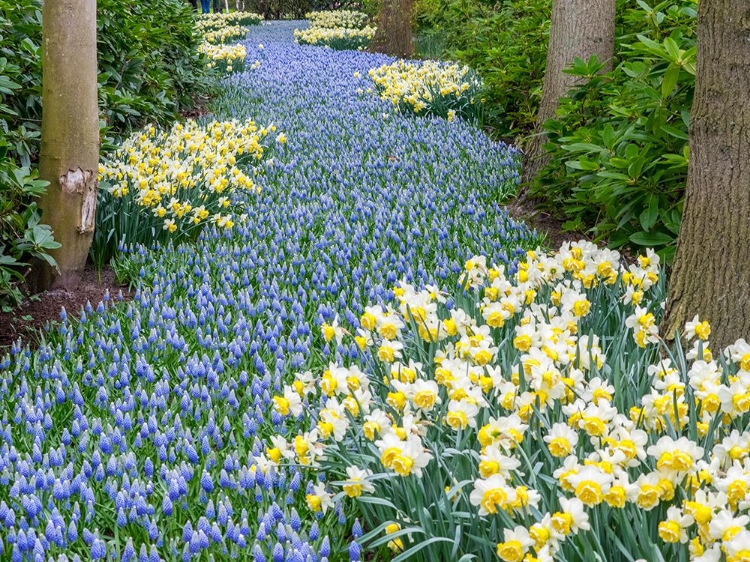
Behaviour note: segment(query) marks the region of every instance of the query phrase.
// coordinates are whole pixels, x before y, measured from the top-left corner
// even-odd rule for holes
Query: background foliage
[[[546,123],[544,128],[549,140],[545,147],[553,159],[537,178],[532,193],[542,199],[544,205],[563,214],[569,227],[579,229],[590,227],[596,236],[608,239],[611,246],[654,247],[667,262],[673,257],[681,217],[688,163],[688,127],[694,87],[696,3],[692,0],[666,1],[653,8],[639,0],[636,6],[624,11],[624,28],[629,32],[620,36],[619,63],[610,73],[599,75],[600,63],[579,61],[569,70],[584,81],[560,101],[557,118]]]
[[[98,41],[99,89],[103,149],[110,148],[116,138],[148,122],[167,123],[194,105],[193,97],[209,91],[210,82],[205,70],[205,62],[197,52],[199,38],[194,34],[192,9],[180,0],[163,0],[156,2],[123,3],[116,0],[98,0]],[[21,268],[36,251],[41,257],[52,242],[48,240],[30,245],[28,237],[49,237],[49,231],[39,224],[41,218],[32,200],[45,188],[35,177],[33,169],[38,157],[42,113],[41,100],[41,0],[0,0],[0,303],[6,305],[20,298],[15,284],[22,279]]]
[[[696,0],[667,0],[653,5],[644,0],[617,0],[616,53],[612,71],[601,76],[602,65],[594,61],[579,61],[569,69],[582,82],[560,101],[557,117],[544,125],[551,162],[536,179],[531,193],[547,208],[566,220],[565,226],[575,230],[589,230],[597,237],[608,240],[612,247],[656,247],[663,258],[670,262],[681,218],[688,159],[688,126],[694,86]],[[459,60],[476,69],[486,84],[486,120],[497,137],[512,137],[521,145],[532,131],[541,94],[547,46],[551,0],[417,0],[416,21],[419,55]]]
[[[430,58],[445,58],[460,61],[474,68],[481,76],[485,85],[486,121],[497,136],[512,137],[526,133],[533,126],[540,97],[546,59],[547,39],[552,0],[503,0],[499,1],[447,0],[418,0],[416,9],[417,45],[418,54]]]
[[[247,0],[245,4],[247,11],[258,13],[263,15],[265,19],[303,19],[306,13],[312,11],[347,10],[355,10],[364,12],[373,17],[378,13],[380,0]]]

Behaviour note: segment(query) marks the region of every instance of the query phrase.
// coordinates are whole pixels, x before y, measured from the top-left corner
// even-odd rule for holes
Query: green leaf
[[[630,241],[641,246],[650,247],[661,246],[672,243],[675,239],[670,235],[660,232],[655,232],[651,233],[645,232],[636,232],[629,237]]]
[[[428,545],[438,542],[452,542],[452,540],[444,537],[435,537],[419,543],[407,550],[398,555],[397,557],[393,558],[391,562],[403,562],[410,559],[411,557],[415,555]]]
[[[658,196],[651,194],[648,198],[648,206],[643,211],[640,216],[640,223],[643,229],[647,232],[653,227],[659,216],[659,200]]]
[[[681,68],[673,63],[668,67],[663,76],[661,93],[663,98],[667,98],[674,90],[678,80]]]

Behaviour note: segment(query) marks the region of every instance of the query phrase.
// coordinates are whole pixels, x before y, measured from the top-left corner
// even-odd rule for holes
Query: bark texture
[[[528,140],[524,154],[522,183],[526,185],[547,162],[542,146],[547,138],[538,134],[546,120],[554,117],[559,98],[565,96],[569,89],[577,83],[576,77],[563,73],[563,69],[572,63],[576,57],[586,60],[595,55],[600,62],[609,62],[604,72],[611,70],[611,62],[614,52],[615,20],[615,0],[553,0],[550,30],[542,97],[537,115],[534,135]]]
[[[697,314],[712,325],[711,348],[717,350],[740,338],[750,339],[750,96],[750,4],[745,0],[701,0],[699,7],[695,94],[691,113],[690,156],[684,211],[670,284],[666,318],[662,324],[662,335],[670,338]]]
[[[408,58],[413,57],[412,24],[413,8],[414,0],[383,0],[378,18],[377,29],[369,48],[370,52],[382,53],[397,57]]]
[[[43,111],[40,162],[40,176],[50,182],[47,192],[40,201],[44,222],[51,226],[56,240],[63,246],[51,253],[58,263],[59,273],[45,264],[39,265],[36,283],[38,290],[54,287],[75,287],[85,266],[94,230],[97,186],[99,143],[97,82],[96,17],[96,0],[45,0],[43,7]]]

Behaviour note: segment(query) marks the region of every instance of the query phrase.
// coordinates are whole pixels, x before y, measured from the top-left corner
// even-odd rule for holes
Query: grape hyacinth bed
[[[513,271],[516,258],[539,241],[534,233],[509,219],[496,203],[518,183],[517,156],[513,149],[490,141],[482,132],[459,120],[407,117],[393,112],[392,105],[364,92],[368,70],[393,61],[387,57],[294,45],[292,32],[301,22],[276,22],[252,28],[245,45],[255,69],[228,78],[212,119],[252,119],[277,125],[287,138],[256,182],[262,191],[245,201],[246,217],[230,230],[206,231],[196,245],[156,249],[136,248],[119,258],[116,268],[135,277],[136,295],[132,302],[89,306],[78,321],[66,319],[36,351],[14,347],[0,363],[0,558],[4,560],[243,560],[296,562],[361,559],[357,538],[363,533],[351,504],[336,501],[326,510],[311,501],[326,484],[324,475],[303,466],[279,467],[257,461],[268,449],[267,436],[282,433],[294,440],[305,416],[283,418],[272,409],[272,397],[299,372],[319,373],[329,361],[358,355],[357,345],[324,346],[319,325],[347,320],[354,326],[366,303],[391,301],[395,281],[454,287],[468,257],[479,253]]]

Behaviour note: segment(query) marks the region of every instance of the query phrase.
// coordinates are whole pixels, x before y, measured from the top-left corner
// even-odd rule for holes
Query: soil
[[[517,199],[509,202],[506,207],[513,218],[524,221],[530,227],[545,235],[547,239],[547,244],[551,250],[557,250],[564,242],[577,242],[581,240],[585,240],[592,241],[591,237],[583,232],[575,231],[571,231],[563,229],[563,221],[549,213],[536,208],[533,200],[527,197],[520,197]]]
[[[94,307],[101,301],[108,290],[111,300],[117,300],[121,291],[124,300],[129,300],[133,295],[127,287],[117,284],[113,270],[106,268],[100,273],[89,263],[79,284],[74,290],[64,289],[55,289],[35,295],[27,295],[26,299],[16,308],[8,312],[0,313],[0,353],[8,348],[20,338],[22,344],[38,345],[41,331],[48,330],[50,326],[60,321],[61,310],[64,306],[69,318],[77,316],[86,304],[91,303]]]
[[[203,96],[197,95],[192,98],[194,104],[192,108],[181,111],[180,114],[184,119],[197,119],[203,116],[212,113],[208,107],[211,100],[210,96]]]

